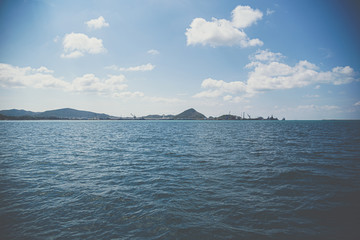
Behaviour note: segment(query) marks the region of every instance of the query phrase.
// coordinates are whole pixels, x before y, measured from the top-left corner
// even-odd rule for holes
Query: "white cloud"
[[[321,110],[326,111],[330,111],[340,109],[340,107],[339,106],[331,105],[325,105],[321,106],[315,105],[311,104],[313,105],[301,105],[297,107],[297,109],[302,110],[317,110],[317,111]]]
[[[147,53],[153,55],[157,55],[161,53],[159,51],[154,49],[151,49],[147,51]]]
[[[261,49],[257,50],[255,54],[254,55],[250,55],[249,59],[253,61],[279,61],[283,59],[285,57],[280,53],[276,53],[270,52],[268,49],[264,50],[259,50]]]
[[[360,101],[359,101],[355,103],[354,106],[360,106]]]
[[[131,92],[127,91],[125,92],[115,93],[114,92],[113,97],[124,98],[129,98],[144,97],[144,93],[138,91],[134,92]]]
[[[37,69],[33,69],[28,67],[27,69],[31,69],[32,72],[47,73],[51,73],[55,72],[53,70],[49,70],[49,69],[43,66],[42,66]]]
[[[232,12],[232,24],[237,28],[245,28],[250,26],[257,21],[261,19],[263,15],[261,11],[257,9],[255,10],[253,9],[249,6],[237,6]]]
[[[266,15],[269,16],[267,15],[272,15],[275,11],[268,8],[266,11]]]
[[[244,91],[246,90],[246,86],[243,82],[237,81],[227,83],[221,80],[216,80],[209,78],[203,81],[201,86],[204,88],[215,88],[220,89],[224,92],[229,93],[234,93]]]
[[[309,95],[309,94],[302,97],[307,98],[318,98],[321,96],[319,95]]]
[[[0,63],[0,86],[5,88],[20,87],[43,88],[58,88],[65,89],[69,87],[69,83],[66,82],[51,75],[52,71],[43,66],[37,69],[29,67],[22,68],[14,66],[8,64],[4,64]]]
[[[249,39],[245,32],[244,33],[243,28],[250,26],[262,17],[262,13],[258,10],[254,10],[247,6],[237,6],[232,12],[233,21],[231,21],[224,19],[217,19],[213,17],[211,21],[207,21],[202,18],[195,18],[190,25],[190,27],[186,29],[187,45],[194,45],[198,44],[205,45],[209,45],[213,47],[222,46],[232,46],[237,45],[243,47],[258,46],[262,46],[263,42],[258,39]]]
[[[64,52],[61,56],[61,57],[66,58],[75,58],[83,56],[85,53],[96,54],[102,53],[106,51],[107,50],[103,47],[102,40],[94,37],[90,38],[86,35],[81,33],[69,33],[71,34],[66,34],[63,40],[63,44]]]
[[[56,44],[60,39],[61,38],[57,35],[53,40]]]
[[[118,66],[114,65],[109,65],[111,66],[106,66],[104,67],[105,69],[117,71],[119,69]]]
[[[299,62],[293,66],[288,65],[285,63],[277,62],[284,57],[281,53],[273,53],[268,50],[263,51],[257,51],[256,54],[249,57],[253,61],[246,65],[246,68],[253,70],[248,73],[248,77],[246,82],[237,81],[231,82],[227,82],[220,80],[215,80],[210,78],[203,80],[201,87],[206,90],[193,95],[198,98],[209,97],[213,98],[223,96],[223,100],[228,101],[234,101],[236,97],[238,97],[236,101],[240,101],[247,97],[253,96],[257,93],[265,91],[285,89],[299,88],[314,84],[331,84],[335,85],[346,84],[358,80],[354,71],[351,67],[347,66],[343,67],[335,67],[330,71],[320,71],[319,67],[305,60]],[[242,96],[232,96],[240,94]],[[319,95],[314,95],[312,97],[316,97]]]
[[[254,69],[249,75],[247,82],[248,91],[257,91],[281,89],[287,89],[307,86],[311,84],[325,83],[337,85],[349,83],[356,80],[354,71],[350,66],[342,67],[334,67],[331,71],[321,72],[317,66],[305,60],[303,61],[299,61],[296,65],[292,67],[286,64],[277,62],[262,63],[258,62],[252,63],[251,65]]]
[[[332,57],[333,55],[333,54],[331,50],[326,48],[320,48],[318,49],[322,52],[323,58],[327,59]]]
[[[238,81],[231,82],[227,83],[222,80],[217,80],[210,78],[203,80],[201,87],[207,89],[211,89],[209,90],[203,91],[194,95],[195,98],[210,97],[217,97],[221,96],[225,94],[234,94],[247,91],[246,90],[246,84],[242,82]],[[229,99],[229,97],[226,98]]]
[[[149,63],[147,64],[133,67],[125,68],[119,68],[119,71],[150,71],[154,69],[155,67],[156,66]]]
[[[234,96],[236,97],[229,95],[227,95],[223,97],[223,100],[226,101],[234,103],[245,102],[246,102],[244,97],[242,96]]]
[[[226,101],[231,101],[233,98],[233,96],[229,95],[227,95],[223,97],[223,100]]]
[[[221,96],[224,93],[220,90],[206,90],[208,91],[203,91],[194,95],[195,98],[212,98]]]
[[[155,65],[153,65],[150,63],[146,64],[133,67],[123,68],[125,67],[119,67],[115,65],[113,65],[105,67],[107,69],[118,71],[134,72],[135,71],[150,71],[154,69],[155,67]]]
[[[100,17],[96,19],[92,19],[84,23],[91,29],[101,29],[103,27],[107,27],[109,26],[109,22],[108,24],[103,17],[104,16],[100,16]]]
[[[107,79],[101,79],[97,78],[94,74],[86,74],[81,77],[78,77],[73,80],[71,88],[72,91],[85,92],[93,92],[102,93],[117,92],[121,91],[127,88],[128,86],[122,82],[126,81],[125,76],[121,75],[116,76],[110,75],[109,75]]]
[[[156,102],[171,103],[177,103],[182,102],[182,100],[177,98],[173,98],[157,97],[147,97],[146,99],[152,102]]]
[[[78,51],[74,51],[72,52],[71,52],[67,54],[61,54],[61,57],[64,58],[76,58],[84,56],[84,54],[82,52]]]
[[[24,68],[0,63],[0,87],[5,88],[20,88],[28,87],[26,88],[48,89],[50,88],[73,92],[89,92],[102,95],[107,95],[115,97],[127,98],[134,97],[144,97],[143,93],[138,91],[134,92],[124,91],[128,86],[124,75],[109,75],[103,79],[97,77],[93,74],[84,74],[83,76],[75,78],[72,82],[68,82],[53,76],[53,71],[43,66],[39,68],[23,67]]]

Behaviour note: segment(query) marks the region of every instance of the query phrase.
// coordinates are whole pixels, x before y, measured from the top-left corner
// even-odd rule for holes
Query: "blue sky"
[[[192,107],[208,116],[217,116],[228,113],[240,115],[245,112],[253,116],[268,116],[272,114],[280,118],[295,119],[360,119],[360,57],[359,7],[356,1],[318,0],[276,1],[219,1],[209,0],[199,1],[131,0],[125,1],[0,1],[0,109],[22,109],[38,111],[69,107],[121,116],[156,114],[175,114]]]

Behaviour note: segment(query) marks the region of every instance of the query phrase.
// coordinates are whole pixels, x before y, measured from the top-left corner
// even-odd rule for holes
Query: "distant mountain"
[[[70,119],[109,119],[113,118],[109,115],[105,114],[101,114],[88,111],[82,111],[69,108],[63,108],[65,109],[52,110],[46,111],[38,114],[35,116],[42,118],[51,118]]]
[[[110,115],[78,110],[69,108],[65,108],[63,109],[51,110],[43,112],[34,112],[22,110],[13,109],[9,110],[4,110],[0,111],[1,119],[7,119],[11,120],[16,119],[22,120],[21,119],[27,120],[28,119],[80,119],[78,120],[85,119],[83,120],[90,119],[99,119],[104,120],[109,119],[113,119],[117,118]]]
[[[34,116],[39,113],[35,112],[29,111],[24,110],[12,109],[8,110],[4,110],[0,111],[0,114],[6,116],[15,117],[30,116]]]
[[[201,120],[206,119],[206,116],[196,111],[195,109],[191,108],[187,110],[175,116],[174,115],[174,119],[181,120]]]

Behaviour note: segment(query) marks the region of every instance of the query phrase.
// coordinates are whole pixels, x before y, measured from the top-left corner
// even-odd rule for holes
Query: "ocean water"
[[[360,239],[360,121],[1,121],[0,126],[0,239],[338,239]]]

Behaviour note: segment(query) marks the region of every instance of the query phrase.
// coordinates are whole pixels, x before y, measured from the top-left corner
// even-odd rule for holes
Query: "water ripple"
[[[360,121],[262,121],[101,121],[2,121],[0,125],[0,239],[7,239],[236,239],[358,239],[360,234],[358,229],[360,210]]]

